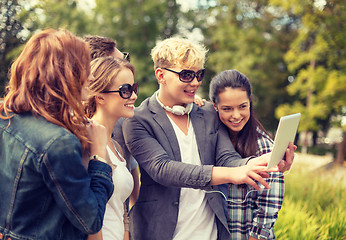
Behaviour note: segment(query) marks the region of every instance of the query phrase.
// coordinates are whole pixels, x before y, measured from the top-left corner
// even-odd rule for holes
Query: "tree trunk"
[[[343,139],[338,145],[337,154],[336,158],[335,163],[339,165],[343,165],[345,159],[344,158],[345,151],[346,145],[346,132],[343,132]]]
[[[302,134],[303,138],[302,145],[302,150],[301,150],[303,154],[307,154],[308,150],[307,152],[308,144],[308,131],[303,131]]]

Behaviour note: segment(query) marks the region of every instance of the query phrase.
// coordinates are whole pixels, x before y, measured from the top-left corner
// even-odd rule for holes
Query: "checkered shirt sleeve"
[[[283,173],[270,173],[271,177],[266,180],[269,184],[271,188],[267,190],[249,192],[255,189],[249,185],[243,184],[242,185],[228,184],[228,198],[232,201],[227,203],[228,223],[231,234],[231,239],[247,239],[251,236],[257,239],[275,239],[274,230],[274,225],[282,205],[284,194],[284,178]],[[269,152],[272,150],[273,142],[270,137],[260,130],[256,129],[259,133],[258,141],[258,150],[255,156],[259,156]]]

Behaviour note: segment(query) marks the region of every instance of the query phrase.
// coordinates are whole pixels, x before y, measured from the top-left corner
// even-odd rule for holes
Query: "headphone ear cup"
[[[185,113],[185,107],[177,105],[176,105],[172,107],[171,112],[176,115],[184,115]]]

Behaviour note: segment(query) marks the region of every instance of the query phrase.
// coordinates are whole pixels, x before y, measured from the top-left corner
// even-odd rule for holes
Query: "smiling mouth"
[[[125,104],[125,107],[134,108],[134,104]]]
[[[186,92],[188,94],[195,94],[196,92],[196,90],[190,90],[192,91],[184,90],[184,92]]]
[[[231,124],[237,124],[241,123],[242,119],[238,121],[230,121]]]

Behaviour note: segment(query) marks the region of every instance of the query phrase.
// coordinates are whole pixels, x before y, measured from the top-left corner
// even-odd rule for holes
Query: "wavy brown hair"
[[[0,118],[10,120],[12,116],[26,112],[31,112],[35,115],[39,115],[53,123],[69,130],[77,136],[85,150],[88,141],[84,125],[87,121],[84,112],[81,100],[81,90],[90,73],[90,58],[88,45],[84,41],[65,30],[59,30],[47,29],[31,37],[26,44],[22,52],[12,65],[10,71],[10,79],[7,89],[7,95],[4,97],[3,102],[0,106]]]

